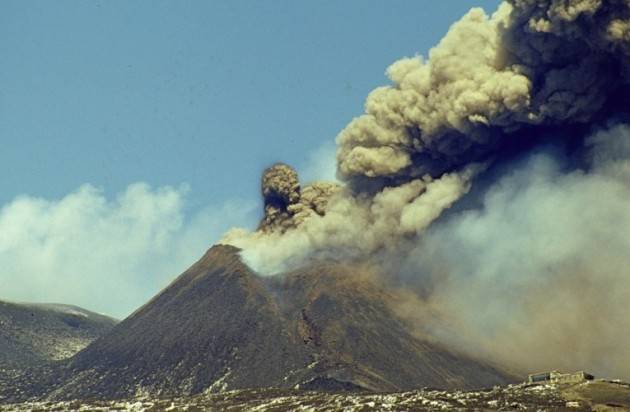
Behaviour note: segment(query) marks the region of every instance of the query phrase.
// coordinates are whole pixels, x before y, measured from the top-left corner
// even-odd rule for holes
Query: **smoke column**
[[[245,260],[263,275],[275,274],[306,263],[309,259],[370,260],[387,269],[386,278],[417,292],[417,304],[438,314],[437,321],[417,321],[420,329],[459,349],[527,371],[552,368],[581,369],[630,378],[630,321],[624,311],[630,296],[630,148],[630,0],[513,0],[503,3],[491,17],[474,8],[457,22],[427,57],[402,58],[386,70],[392,84],[372,91],[365,102],[365,114],[351,121],[337,136],[337,168],[341,184],[315,182],[302,188],[294,169],[279,163],[263,173],[262,186],[266,214],[255,233],[233,228],[222,241],[242,248]]]

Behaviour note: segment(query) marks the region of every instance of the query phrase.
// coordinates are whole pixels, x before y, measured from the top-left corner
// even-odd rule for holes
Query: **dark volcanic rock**
[[[224,246],[214,246],[203,257],[162,292],[120,324],[108,335],[77,355],[69,366],[73,373],[83,376],[80,381],[62,388],[64,396],[77,397],[89,396],[108,397],[128,396],[143,391],[162,394],[198,393],[207,390],[218,391],[226,387],[285,386],[287,373],[308,363],[308,355],[285,326],[276,305],[260,280],[241,261],[235,248]]]
[[[46,370],[34,371],[15,380],[20,396],[3,394],[0,381],[0,398],[15,402],[29,397],[42,399],[129,398],[144,394],[165,397],[235,389],[268,387],[287,388],[302,387],[311,390],[363,390],[384,391],[405,390],[426,386],[442,388],[477,388],[506,383],[511,377],[491,367],[414,336],[387,305],[394,296],[377,284],[355,274],[352,266],[337,264],[314,264],[281,277],[260,278],[241,262],[237,249],[229,246],[215,246],[163,291],[106,335],[89,346],[67,362]]]
[[[88,311],[74,306],[54,304],[20,304],[0,301],[0,369],[20,369],[70,357],[96,339],[112,329],[117,321],[111,318]]]
[[[0,405],[0,411],[101,411],[201,411],[233,412],[252,411],[319,411],[323,412],[410,411],[430,412],[435,411],[524,411],[555,412],[630,411],[630,384],[599,380],[566,385],[533,385],[522,384],[503,386],[481,391],[447,391],[427,389],[393,393],[376,393],[337,391],[332,392],[266,388],[229,391],[218,394],[203,394],[191,396],[168,398],[142,398],[119,400],[42,401]]]
[[[401,298],[393,290],[383,287],[376,278],[362,272],[360,266],[336,264],[316,264],[288,274],[282,278],[271,278],[280,294],[279,301],[283,303],[286,316],[293,321],[293,329],[311,349],[317,362],[311,368],[322,375],[376,391],[398,391],[426,387],[453,389],[471,389],[503,384],[510,380],[507,375],[490,366],[453,352],[419,337],[392,311],[391,304]]]

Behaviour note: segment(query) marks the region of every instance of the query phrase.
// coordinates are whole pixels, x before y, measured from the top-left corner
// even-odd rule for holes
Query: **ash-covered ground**
[[[441,391],[427,388],[408,392],[375,394],[371,393],[334,393],[268,389],[230,391],[218,394],[205,394],[189,397],[157,399],[142,398],[111,401],[93,401],[31,402],[16,404],[0,405],[0,411],[280,411],[471,411],[630,411],[630,384],[616,381],[595,380],[572,385],[536,385],[518,384],[478,391]]]

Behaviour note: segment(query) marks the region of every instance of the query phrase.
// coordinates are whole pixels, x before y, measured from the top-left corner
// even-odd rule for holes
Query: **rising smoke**
[[[417,243],[399,272],[404,284],[415,290],[425,290],[425,303],[439,314],[440,321],[422,324],[440,339],[472,354],[481,354],[513,366],[522,372],[551,369],[570,370],[587,369],[601,376],[630,378],[630,320],[625,309],[630,297],[630,209],[630,127],[617,126],[597,133],[587,140],[584,155],[588,169],[566,171],[572,160],[555,148],[538,149],[510,165],[510,172],[505,173],[482,194],[481,206],[452,214],[434,224]]]
[[[435,336],[474,354],[483,354],[524,370],[556,367],[566,369],[586,368],[602,373],[630,377],[630,321],[625,318],[624,304],[630,300],[630,156],[630,61],[630,0],[510,0],[489,17],[480,9],[473,9],[456,23],[424,61],[420,56],[397,61],[386,71],[393,84],[375,89],[366,99],[365,114],[353,120],[337,137],[337,166],[342,185],[315,183],[301,188],[296,172],[286,165],[275,165],[264,173],[262,185],[266,214],[257,231],[231,230],[222,241],[242,248],[244,258],[263,275],[281,272],[313,258],[373,260],[389,270],[388,277],[417,290],[422,302],[439,315],[440,322],[422,326]]]

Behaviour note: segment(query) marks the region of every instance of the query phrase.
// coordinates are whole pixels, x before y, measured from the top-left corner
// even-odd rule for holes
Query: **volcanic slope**
[[[70,357],[96,339],[111,330],[118,321],[114,319],[73,306],[57,304],[22,304],[0,301],[0,369],[20,369]]]
[[[79,353],[56,371],[46,374],[48,381],[34,385],[46,389],[39,393],[22,387],[27,397],[56,399],[127,398],[144,394],[170,396],[246,388],[274,387],[325,390],[367,390],[380,391],[403,390],[426,386],[441,388],[476,388],[503,384],[511,380],[508,375],[496,369],[415,337],[386,305],[387,292],[368,282],[354,282],[350,266],[321,263],[279,277],[265,278],[257,276],[240,259],[237,248],[229,246],[213,246],[203,257],[162,292],[103,337]]]
[[[327,380],[349,382],[366,389],[377,391],[397,391],[428,387],[450,389],[473,389],[507,383],[509,379],[505,374],[490,366],[456,353],[420,337],[412,332],[410,326],[397,315],[391,304],[405,300],[396,290],[385,287],[369,269],[356,264],[320,263],[269,280],[276,283],[273,289],[279,291],[279,300],[292,329],[311,350],[314,362],[311,366],[317,373],[317,377],[299,386],[304,389],[319,389],[316,383]]]

